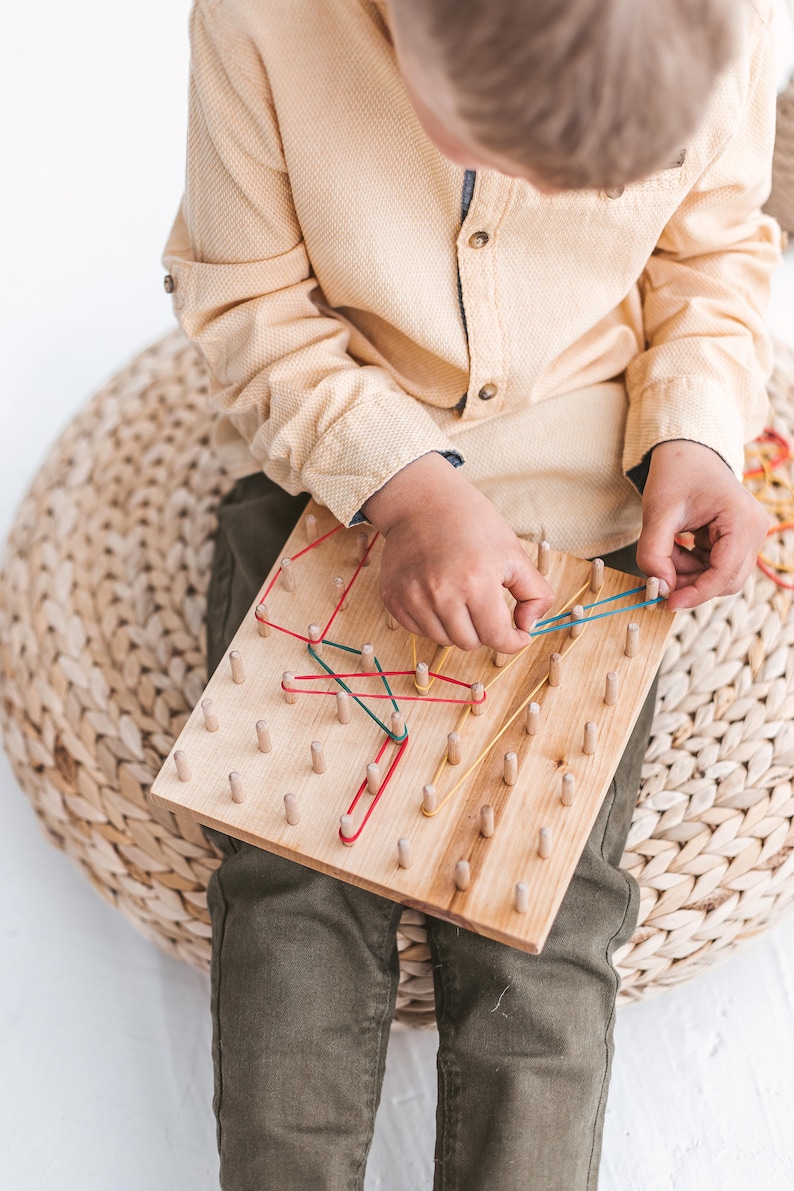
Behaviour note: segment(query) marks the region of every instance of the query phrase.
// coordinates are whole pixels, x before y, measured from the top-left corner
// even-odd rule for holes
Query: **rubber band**
[[[776,538],[794,528],[794,488],[790,474],[792,457],[790,445],[784,436],[768,427],[747,449],[747,456],[758,458],[758,465],[748,467],[744,473],[744,483],[747,488],[771,515],[773,521],[766,538]],[[774,559],[762,550],[757,557],[757,567],[780,588],[794,591],[794,585],[782,577],[794,573],[794,566],[783,559]],[[788,543],[781,539],[779,547],[782,553]]]
[[[397,753],[379,787],[377,794],[373,796],[373,800],[358,829],[353,836],[345,836],[340,825],[338,834],[342,842],[349,845],[357,841],[365,827],[391,779],[407,747],[408,742],[406,738],[399,746]],[[348,815],[352,814],[367,787],[367,780],[365,777],[346,813]],[[389,734],[375,758],[376,765],[380,761],[388,744],[394,741]]]
[[[395,737],[388,726],[353,693],[340,676],[335,673],[323,660],[309,644],[308,650],[310,654],[334,681],[338,683],[386,734],[392,741],[407,740],[408,732],[407,724],[403,736]],[[383,698],[390,698],[395,710],[399,712],[399,707],[384,677],[384,684],[388,693],[378,697]],[[337,692],[311,692],[302,687],[296,692],[294,688],[285,687],[282,679],[281,689],[292,693],[321,693],[334,694]],[[339,646],[349,652],[355,652],[360,655],[361,651],[352,649],[351,647]],[[383,675],[376,657],[374,661],[382,678]],[[324,677],[319,675],[307,676],[316,679]]]
[[[368,546],[335,607],[330,618],[321,633],[321,640],[325,637],[346,599],[349,592],[366,563],[379,535],[376,534]],[[294,632],[278,624],[258,615],[257,609],[267,598],[281,577],[282,571],[278,570],[258,600],[254,612],[255,617],[259,623],[264,623],[277,630],[310,644],[310,638]],[[344,527],[340,524],[291,557],[291,562],[320,545],[324,541]]]
[[[416,689],[419,694],[425,695],[432,687],[436,674],[426,686],[422,686],[415,678],[414,683]],[[415,674],[418,664],[416,648],[416,635],[412,633],[411,638],[413,669]],[[452,647],[448,646],[443,648],[443,651],[439,660],[439,670],[445,661]]]
[[[439,812],[471,773],[486,757],[506,729],[542,688],[548,680],[548,672],[500,732],[489,743],[471,767],[447,794],[432,812],[422,811],[427,817],[431,817]],[[585,583],[569,598],[561,612],[541,623],[545,623],[570,614],[571,608],[575,606],[578,599],[589,587],[589,583]],[[512,658],[510,662],[497,673],[485,687],[485,693],[517,662],[531,645],[527,645]],[[447,756],[443,755],[434,774],[432,784],[437,785],[448,763]],[[470,713],[470,708],[466,708],[459,720],[456,731],[461,732]],[[561,653],[564,658],[579,638],[571,638]],[[627,593],[618,593],[617,599],[624,594],[635,594],[643,589],[639,588]],[[553,631],[560,631],[567,625],[558,623]],[[607,602],[614,597],[608,597],[601,601],[596,601],[597,604]],[[595,594],[599,595],[603,587],[603,582]]]

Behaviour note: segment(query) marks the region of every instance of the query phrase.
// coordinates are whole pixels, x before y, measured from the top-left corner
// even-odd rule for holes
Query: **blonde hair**
[[[744,0],[390,0],[417,52],[434,54],[455,95],[457,112],[477,144],[525,167],[534,177],[562,190],[618,187],[671,164],[705,113],[706,105],[717,78],[737,48],[737,11]]]

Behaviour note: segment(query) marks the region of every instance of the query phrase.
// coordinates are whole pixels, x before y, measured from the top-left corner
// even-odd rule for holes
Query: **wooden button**
[[[487,401],[493,398],[497,393],[498,389],[496,385],[492,383],[488,383],[479,390],[478,396],[482,401]]]
[[[175,284],[173,276],[170,274],[166,274],[163,279],[164,289],[167,294],[172,294],[175,290]]]
[[[488,244],[490,239],[489,234],[482,230],[480,230],[471,235],[469,239],[469,245],[473,248],[481,248]]]

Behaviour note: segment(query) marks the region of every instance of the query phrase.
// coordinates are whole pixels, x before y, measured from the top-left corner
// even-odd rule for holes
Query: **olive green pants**
[[[384,1068],[399,972],[396,936],[401,906],[207,828],[224,856],[207,889],[212,923],[211,997],[217,1134],[223,1191],[351,1191],[362,1188]],[[593,1191],[596,1185],[613,1047],[613,1024],[618,980],[610,957],[633,933],[638,909],[638,886],[618,867],[633,811],[653,711],[653,691],[640,715],[543,951],[535,957],[432,917],[427,923],[435,986],[439,1039],[435,1191]],[[305,504],[259,475],[242,480],[223,501],[208,603],[209,667],[217,665]],[[634,570],[633,551],[606,557],[607,564]]]

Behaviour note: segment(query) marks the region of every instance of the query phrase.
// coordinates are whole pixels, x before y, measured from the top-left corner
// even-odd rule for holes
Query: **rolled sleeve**
[[[319,309],[312,297],[318,290],[295,210],[265,67],[245,23],[245,9],[197,2],[191,16],[191,68],[185,196],[162,259],[174,281],[173,307],[183,330],[201,349],[209,366],[212,403],[230,419],[264,472],[290,492],[308,491],[347,525],[366,500],[404,466],[432,450],[462,458],[419,401],[401,389],[383,367],[359,364],[347,352],[350,333],[344,322]]]
[[[764,318],[771,274],[780,261],[781,231],[774,220],[760,212],[770,190],[775,118],[775,67],[768,5],[748,5],[749,29],[736,93],[721,92],[717,114],[727,128],[726,136],[664,230],[640,280],[646,348],[627,368],[626,381],[629,403],[623,450],[623,472],[641,491],[650,451],[660,442],[687,438],[712,448],[741,479],[744,444],[760,432],[769,413],[765,385],[772,366],[772,348]]]

